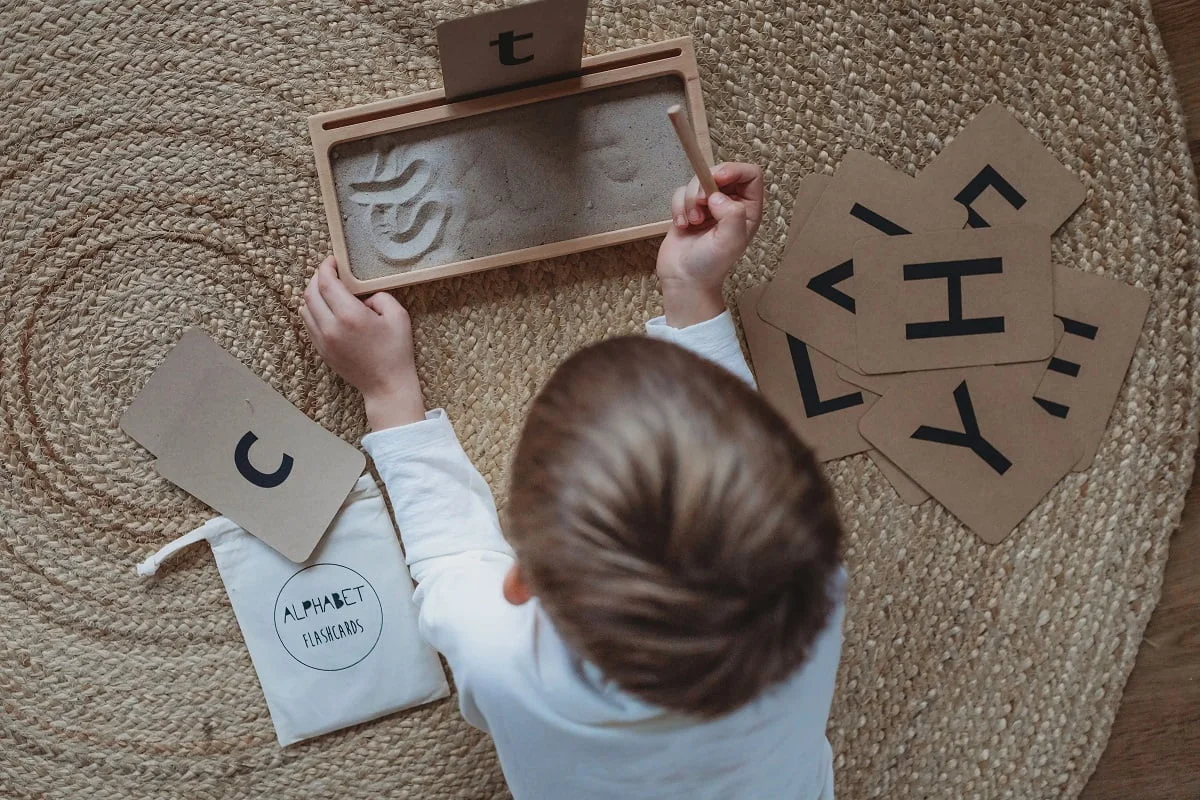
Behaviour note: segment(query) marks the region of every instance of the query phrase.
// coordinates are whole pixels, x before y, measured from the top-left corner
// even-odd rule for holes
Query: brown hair
[[[625,691],[663,707],[708,718],[734,710],[800,667],[832,611],[831,580],[839,562],[840,525],[830,490],[809,450],[759,394],[718,366],[675,345],[642,337],[625,337],[590,346],[564,362],[533,403],[513,463],[506,527],[524,577],[567,643]]]

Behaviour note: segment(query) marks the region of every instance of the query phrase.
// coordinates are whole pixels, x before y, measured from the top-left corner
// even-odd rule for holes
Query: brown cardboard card
[[[1055,309],[1066,330],[1035,393],[1035,399],[1049,414],[1064,421],[1083,446],[1083,453],[1075,468],[1076,472],[1087,469],[1095,458],[1140,335],[1150,305],[1150,295],[1143,290],[1105,277],[1054,265]]]
[[[1044,229],[1019,227],[922,233],[904,237],[864,239],[853,248],[858,274],[858,365],[861,372],[869,374],[1042,360],[1052,353],[1054,345],[1053,295],[1049,235]]]
[[[984,369],[965,379],[953,374],[940,375],[936,381],[907,385],[879,400],[859,423],[864,437],[985,541],[993,544],[1005,538],[1077,461],[1081,448],[1065,426],[1059,425],[999,369]]]
[[[858,431],[858,420],[876,398],[840,380],[836,375],[834,362],[794,337],[767,324],[757,315],[757,304],[766,287],[761,285],[743,291],[738,303],[742,324],[753,362],[760,391],[786,419],[800,438],[811,447],[819,461],[827,461],[867,450],[869,446]]]
[[[821,174],[812,174],[802,178],[792,206],[792,217],[787,233],[785,251],[791,247],[806,223],[811,213],[817,206],[824,191],[833,180],[832,176]]]
[[[892,486],[902,501],[911,506],[919,506],[931,496],[893,462],[876,449],[867,452],[868,456]]]
[[[922,196],[954,199],[970,210],[968,225],[975,228],[994,226],[1034,225],[1054,231],[1083,203],[1087,191],[1081,181],[1061,164],[1012,114],[999,104],[993,104],[982,110],[967,126],[917,177],[917,185]]]
[[[797,237],[784,253],[778,270],[760,304],[761,318],[842,363],[856,362],[855,293],[855,266],[852,256],[854,242],[864,237],[902,236],[913,231],[963,228],[967,210],[952,199],[924,201],[916,196],[914,180],[862,151],[849,151]]]
[[[578,73],[581,67],[588,0],[535,0],[527,3],[441,23],[436,30],[446,98],[457,99],[516,85],[544,81]]]
[[[884,395],[907,382],[936,379],[941,375],[954,372],[965,378],[977,370],[994,369],[1002,370],[1012,380],[1020,383],[1029,396],[1033,394],[1050,364],[1051,356],[1038,361],[1014,363],[991,367],[973,367],[913,372],[865,375],[841,364],[836,365],[838,376],[849,383],[879,395]],[[1065,334],[1065,326],[1061,320],[1054,319],[1056,348]]]
[[[191,328],[154,373],[121,420],[121,427],[158,457],[155,467],[163,476],[222,513],[291,560],[299,562],[309,557],[365,466],[365,457],[355,448],[317,425],[201,332]]]

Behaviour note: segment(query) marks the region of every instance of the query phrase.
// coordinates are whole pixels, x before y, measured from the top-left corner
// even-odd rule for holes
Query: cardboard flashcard
[[[1053,270],[1055,291],[1055,310],[1066,330],[1033,397],[1051,416],[1064,421],[1083,447],[1083,454],[1074,468],[1077,472],[1088,468],[1094,460],[1138,341],[1150,303],[1150,295],[1143,290],[1102,276],[1056,265]]]
[[[904,237],[864,239],[854,246],[854,258],[858,273],[857,343],[859,372],[870,374],[1040,360],[1050,355],[1054,345],[1053,297],[1049,233],[1040,228],[991,228],[916,234]]]
[[[884,395],[902,385],[909,383],[935,379],[944,374],[955,373],[965,377],[982,370],[993,369],[1001,370],[1011,380],[1021,385],[1028,395],[1032,396],[1043,377],[1051,361],[1050,356],[1038,361],[1013,363],[992,367],[971,367],[913,372],[865,375],[839,363],[837,373],[843,380],[879,395]],[[1061,320],[1055,319],[1055,346],[1057,347],[1065,333],[1065,327]]]
[[[363,453],[313,422],[202,332],[190,328],[165,359],[121,418],[120,427],[158,457],[154,465],[160,474],[226,516],[292,561],[303,562],[312,552],[366,465]]]
[[[821,197],[825,190],[833,180],[832,176],[821,174],[812,174],[802,178],[796,196],[793,201],[791,222],[788,229],[785,250],[791,248],[806,223],[808,218],[819,203]]]
[[[800,438],[811,447],[819,461],[827,461],[867,450],[869,446],[858,431],[858,421],[877,397],[837,378],[834,362],[796,338],[765,323],[757,314],[757,304],[766,287],[761,285],[744,291],[738,301],[739,312],[754,366],[759,389],[789,423]]]
[[[994,103],[982,110],[967,126],[916,178],[920,196],[954,199],[969,210],[968,224],[974,228],[1020,225],[1035,225],[1053,232],[1083,203],[1087,191],[1081,181],[1068,170],[1003,106]]]
[[[760,303],[760,317],[841,363],[856,363],[856,268],[852,253],[855,241],[867,237],[902,237],[910,232],[962,228],[966,220],[966,209],[952,199],[926,198],[917,194],[914,180],[862,151],[849,151],[804,226],[784,254],[777,272]]]
[[[867,455],[888,481],[904,503],[913,506],[920,505],[929,499],[930,495],[893,462],[876,449],[868,450]]]
[[[981,370],[965,379],[948,373],[926,383],[907,385],[881,398],[859,422],[863,436],[987,543],[997,543],[1006,537],[1076,462],[1082,449],[1064,425],[1059,425],[998,368]]]
[[[436,29],[446,97],[452,101],[517,85],[551,80],[580,73],[588,0],[533,0],[526,3],[440,23]]]

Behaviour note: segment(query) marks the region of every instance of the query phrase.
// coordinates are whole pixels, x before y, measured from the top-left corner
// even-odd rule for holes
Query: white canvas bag
[[[367,472],[357,482],[311,557],[301,565],[290,561],[228,519],[220,516],[174,541],[137,566],[139,576],[155,575],[161,562],[180,549],[201,540],[209,541],[263,691],[281,747],[449,695],[448,686],[436,652],[419,637],[412,583],[392,521],[376,481]]]

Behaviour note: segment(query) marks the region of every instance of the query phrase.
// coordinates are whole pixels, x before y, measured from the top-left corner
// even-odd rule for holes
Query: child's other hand
[[[300,313],[317,351],[338,374],[362,393],[369,422],[374,431],[424,420],[424,403],[415,367],[410,318],[405,308],[390,294],[379,292],[362,301],[353,295],[338,278],[336,260],[331,254],[321,263],[306,289]]]
[[[680,327],[708,319],[722,312],[725,308],[721,293],[721,285],[751,241],[761,222],[764,193],[762,174],[758,166],[746,163],[724,163],[713,169],[713,176],[721,192],[709,198],[694,177],[688,185],[677,190],[672,201],[672,226],[660,248],[657,263],[657,273],[663,288],[668,324]]]

